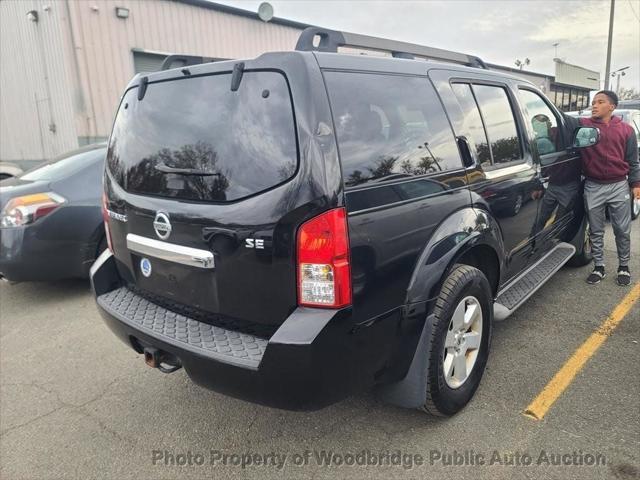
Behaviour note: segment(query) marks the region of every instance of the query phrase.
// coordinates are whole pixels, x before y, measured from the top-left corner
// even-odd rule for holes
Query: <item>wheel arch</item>
[[[465,208],[457,212],[442,222],[421,254],[414,270],[407,292],[406,304],[426,301],[431,303],[438,295],[443,282],[456,263],[463,263],[476,267],[487,276],[494,294],[498,291],[505,263],[505,254],[501,231],[495,219],[487,211],[471,208]]]
[[[504,246],[500,229],[495,219],[486,211],[469,207],[458,211],[439,226],[420,256],[414,271],[407,293],[407,304],[424,302],[427,306],[424,325],[410,364],[403,379],[394,383],[377,387],[376,392],[381,399],[389,403],[407,408],[418,408],[425,404],[427,394],[426,387],[427,369],[429,368],[430,344],[429,340],[434,320],[433,307],[442,285],[456,264],[465,263],[481,270],[487,277],[492,288],[494,297],[498,290],[505,261]]]

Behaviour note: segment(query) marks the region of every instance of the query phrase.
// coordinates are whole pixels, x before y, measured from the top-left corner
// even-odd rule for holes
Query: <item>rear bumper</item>
[[[337,311],[305,308],[297,308],[269,340],[246,334],[227,330],[184,317],[152,303],[121,285],[113,256],[107,250],[92,267],[91,278],[99,310],[109,328],[124,342],[140,353],[143,348],[152,347],[168,353],[178,359],[193,381],[205,387],[228,395],[264,405],[291,410],[315,410],[336,402],[358,391],[371,387],[380,371],[372,371],[371,366],[382,364],[393,357],[395,342],[381,342],[372,336],[380,337],[381,332],[397,331],[397,321],[392,320],[374,327],[357,330],[350,321],[351,309]],[[372,343],[377,346],[386,343],[388,350],[378,350],[375,358],[364,359],[371,353],[364,347]]]
[[[29,226],[12,228],[3,228],[0,234],[0,275],[8,280],[17,282],[28,281],[49,281],[67,278],[86,278],[91,260],[95,258],[94,254],[97,248],[97,244],[75,240],[61,240],[50,234],[53,229],[49,230],[44,221]]]

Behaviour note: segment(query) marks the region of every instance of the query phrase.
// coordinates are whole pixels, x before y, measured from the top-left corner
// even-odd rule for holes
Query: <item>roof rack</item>
[[[303,51],[338,52],[338,48],[344,46],[390,52],[396,58],[413,59],[417,57],[456,63],[472,67],[488,69],[483,60],[476,56],[415,44],[359,34],[329,30],[317,27],[309,27],[302,31],[296,45],[296,50]],[[319,37],[319,43],[313,44],[317,37]]]
[[[168,70],[174,68],[184,67],[223,60],[224,59],[210,57],[187,55],[177,54],[173,54],[175,55],[170,55],[165,58],[159,70]]]

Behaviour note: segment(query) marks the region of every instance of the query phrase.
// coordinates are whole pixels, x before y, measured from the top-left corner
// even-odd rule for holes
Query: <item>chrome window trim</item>
[[[133,252],[144,255],[198,268],[209,269],[213,269],[215,266],[214,256],[212,252],[179,245],[152,239],[134,234],[127,234],[126,240],[128,249]]]
[[[527,163],[520,163],[520,164],[508,167],[501,168],[497,168],[492,170],[485,171],[484,173],[487,179],[494,179],[513,174],[523,172],[532,168],[532,166]]]

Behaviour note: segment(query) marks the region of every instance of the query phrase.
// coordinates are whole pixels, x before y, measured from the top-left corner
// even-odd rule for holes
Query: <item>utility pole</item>
[[[615,0],[611,0],[610,20],[609,25],[608,44],[607,48],[606,67],[605,80],[604,89],[609,90],[610,67],[611,61],[612,37],[613,32],[614,14]]]

